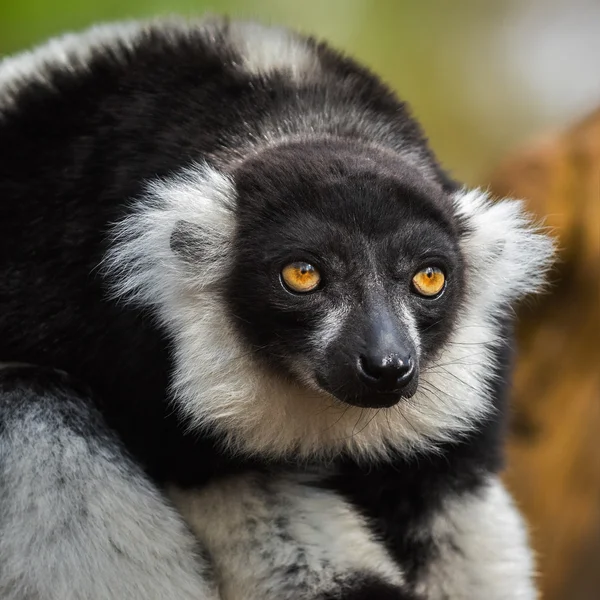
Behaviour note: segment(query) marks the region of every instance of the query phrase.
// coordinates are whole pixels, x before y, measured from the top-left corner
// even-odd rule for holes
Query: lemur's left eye
[[[307,293],[315,290],[318,286],[321,280],[320,272],[312,265],[306,262],[294,262],[287,265],[282,269],[281,276],[284,283],[291,291],[298,293]]]
[[[438,267],[426,267],[415,274],[412,280],[413,285],[417,292],[423,296],[432,297],[440,294],[444,287],[446,279],[444,273]]]

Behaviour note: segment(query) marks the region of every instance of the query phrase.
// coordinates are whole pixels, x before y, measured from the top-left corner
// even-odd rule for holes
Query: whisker
[[[420,438],[421,436],[410,420],[408,418],[403,412],[400,407],[396,405],[397,406],[393,407],[395,410],[405,421],[412,429],[417,437]]]
[[[449,406],[447,402],[443,399],[439,397],[435,391],[430,389],[425,389],[421,391],[431,403],[432,401],[434,404],[438,402],[445,406],[447,410],[454,408],[453,406]],[[434,400],[432,400],[431,396],[428,394],[432,394]]]
[[[421,333],[427,331],[437,325],[442,322],[443,319],[441,319],[433,323],[424,329],[423,329]]]
[[[482,390],[475,387],[462,379],[455,374],[448,370],[443,367],[439,367],[442,368],[443,373],[428,370],[426,373],[430,373],[439,375],[443,377],[447,374],[457,380],[460,384],[470,388],[472,390],[477,393],[481,393]],[[425,380],[425,383],[432,383],[426,380]]]
[[[461,365],[474,365],[481,364],[477,362],[467,363],[463,362],[463,359],[467,359],[475,356],[479,356],[482,354],[479,352],[474,352],[461,357],[455,360],[443,363],[433,363],[427,367],[430,368],[435,368],[444,366]]]
[[[374,414],[368,421],[362,429],[354,434],[353,432],[352,437],[354,437],[354,435],[358,435],[367,428],[370,424],[377,416],[381,410],[381,408],[379,409],[377,409]]]
[[[356,428],[362,419],[364,412],[365,409],[361,407],[360,413],[357,421],[353,428],[352,434],[351,434],[350,438],[354,437]]]
[[[496,340],[482,340],[484,341],[474,342],[455,342],[449,341],[445,342],[445,345],[464,346],[485,346],[498,341]]]
[[[428,388],[432,388],[441,394],[442,394],[447,397],[457,401],[461,402],[465,399],[454,396],[443,390],[442,390],[431,382],[430,381],[426,381],[422,383],[424,384],[423,385],[428,387],[424,387],[430,391],[432,391]]]
[[[349,409],[351,408],[350,405],[347,405],[340,416],[335,422],[324,429],[324,431],[327,431],[331,429],[337,425],[344,417]]]

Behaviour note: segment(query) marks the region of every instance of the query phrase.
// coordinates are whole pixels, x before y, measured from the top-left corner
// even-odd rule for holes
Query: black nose
[[[359,373],[363,382],[376,389],[383,392],[389,392],[398,391],[405,387],[412,379],[415,371],[414,362],[411,356],[403,356],[399,354],[392,353],[384,355],[360,355],[358,363]]]

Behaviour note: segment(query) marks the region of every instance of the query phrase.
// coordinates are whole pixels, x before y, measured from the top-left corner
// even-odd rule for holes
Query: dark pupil
[[[310,267],[307,265],[305,265],[300,268],[300,272],[303,276],[304,275],[310,270]]]
[[[434,275],[433,269],[432,268],[428,268],[426,271],[426,276],[431,279]]]

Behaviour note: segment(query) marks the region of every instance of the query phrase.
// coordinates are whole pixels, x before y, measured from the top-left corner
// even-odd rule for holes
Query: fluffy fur
[[[492,478],[488,483],[474,493],[458,498],[449,498],[439,513],[433,517],[428,534],[433,536],[438,552],[415,587],[418,594],[425,598],[436,600],[448,598],[489,598],[493,600],[510,599],[530,599],[536,597],[535,587],[531,579],[533,560],[527,549],[527,540],[523,524],[501,482]],[[469,565],[476,562],[480,565],[478,570],[469,569]]]
[[[223,481],[199,491],[171,490],[171,496],[200,539],[204,540],[211,555],[217,557],[215,566],[219,581],[223,582],[219,591],[222,600],[293,600],[299,597],[335,596],[341,591],[359,593],[364,582],[379,581],[383,589],[388,588],[400,595],[404,583],[401,571],[369,529],[368,524],[338,493],[316,487],[310,478],[278,477],[250,474]]]
[[[530,577],[533,567],[523,524],[500,481],[493,477],[477,491],[445,499],[443,505],[424,522],[414,525],[410,534],[414,540],[433,545],[435,549],[432,559],[417,579],[409,585],[403,573],[374,537],[368,525],[338,493],[318,487],[319,478],[266,477],[254,474],[219,483],[200,491],[170,490],[172,499],[216,560],[215,568],[222,585],[219,591],[222,600],[292,600],[301,596],[314,597],[330,593],[333,597],[341,590],[360,590],[362,581],[378,581],[391,590],[394,598],[412,598],[410,590],[414,590],[419,598],[442,600],[449,598],[479,598],[486,596],[493,600],[528,599],[537,597]],[[470,567],[474,564],[480,565],[476,571]]]
[[[117,42],[123,52],[141,31],[137,23],[124,23],[119,25],[101,26],[92,28],[83,34],[69,34],[51,40],[35,49],[3,60],[0,65],[0,110],[7,111],[13,108],[18,99],[20,92],[32,86],[40,86],[50,91],[54,88],[53,73],[57,70],[67,70],[77,73],[85,73],[94,52],[99,50],[109,52],[113,51]]]
[[[25,379],[16,413],[10,391],[2,418],[24,440],[35,439],[30,413],[59,432],[60,445],[75,444],[83,454],[73,467],[96,503],[95,518],[79,524],[80,554],[61,546],[56,554],[57,576],[67,579],[87,561],[99,568],[95,587],[77,581],[78,597],[99,598],[119,584],[118,597],[186,596],[190,584],[210,598],[211,583],[194,561],[192,543],[154,485],[173,484],[178,504],[213,557],[224,597],[237,599],[246,588],[258,597],[291,598],[299,589],[315,600],[511,597],[533,598],[526,537],[515,510],[498,484],[510,365],[511,304],[540,288],[553,248],[514,201],[493,202],[482,190],[464,191],[440,169],[418,126],[392,92],[370,72],[321,43],[280,29],[217,20],[187,24],[176,21],[108,26],[65,37],[0,64],[0,199],[0,360],[35,364],[64,370],[91,388],[95,410],[84,393],[58,405]],[[9,575],[0,574],[0,589],[21,577],[51,597],[63,592],[44,558],[3,533],[41,527],[39,515],[28,522],[13,501],[40,481],[15,475],[17,467],[34,473],[45,438],[17,446],[5,429],[0,431],[4,467],[11,475],[0,487],[3,545],[14,557]],[[103,546],[102,532],[116,514],[134,527],[143,558],[131,572],[119,549]],[[280,282],[281,267],[298,260],[316,263],[324,279],[314,294],[294,295]],[[436,298],[419,297],[409,283],[418,270],[432,265],[446,273],[446,286]],[[381,365],[415,364],[407,383],[372,376],[364,357]],[[47,472],[58,515],[74,502],[69,490],[60,492],[58,461]],[[89,423],[76,441],[61,416]],[[156,567],[165,554],[176,557],[182,573]],[[52,546],[50,533],[37,542],[46,550]]]
[[[70,600],[146,598],[156,600],[170,598],[216,600],[217,596],[205,559],[199,553],[198,545],[178,515],[125,452],[118,440],[107,430],[89,398],[63,374],[33,367],[9,365],[0,369],[0,575],[0,596],[4,600]]]

